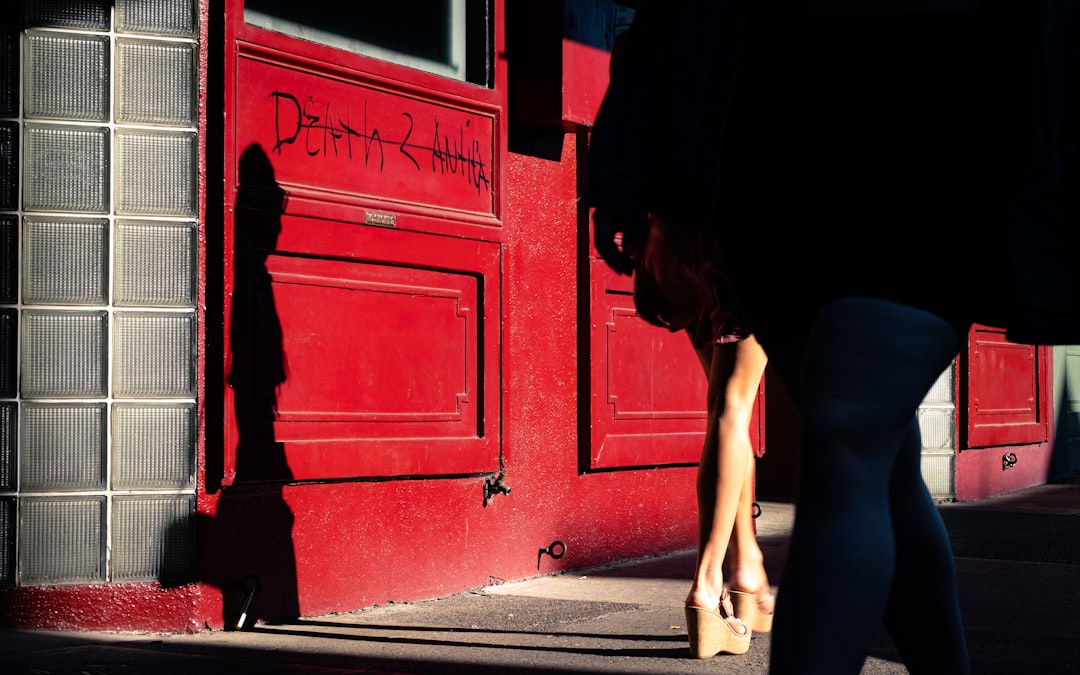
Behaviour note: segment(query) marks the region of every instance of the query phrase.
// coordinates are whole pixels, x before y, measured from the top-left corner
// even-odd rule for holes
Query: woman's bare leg
[[[727,569],[727,582],[730,589],[750,593],[763,592],[769,595],[769,582],[764,567],[764,557],[758,544],[753,518],[754,476],[754,461],[751,456],[740,496],[740,501],[728,550]]]
[[[754,555],[760,560],[751,518],[752,487],[748,487],[753,469],[749,427],[758,387],[766,365],[765,353],[751,336],[742,341],[695,350],[708,378],[708,424],[697,479],[697,490],[699,514],[697,567],[686,605],[715,609],[723,593],[725,556],[734,533],[740,540],[734,549],[734,567],[749,572]],[[763,577],[765,573],[759,561],[757,573]]]

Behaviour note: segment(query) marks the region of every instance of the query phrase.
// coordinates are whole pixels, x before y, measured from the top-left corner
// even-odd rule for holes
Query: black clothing
[[[803,16],[751,17],[745,39],[743,77],[735,96],[720,167],[717,227],[724,232],[738,293],[746,305],[752,327],[763,342],[796,337],[825,302],[844,296],[874,297],[928,310],[952,323],[962,335],[972,321],[1001,326],[1007,322],[1009,173],[1017,164],[1018,148],[1007,146],[1020,135],[1003,133],[1019,127],[1015,96],[1003,96],[1002,90],[1019,92],[1015,51],[991,19],[982,15],[850,12]],[[762,283],[763,268],[778,273],[781,283]],[[772,244],[761,235],[777,236]]]
[[[1077,0],[945,2],[946,11],[814,11],[812,5],[846,4],[825,2],[781,3],[810,6],[795,12],[764,3],[668,0],[642,3],[597,119],[590,150],[585,205],[618,213],[655,213],[670,221],[720,233],[743,309],[762,344],[796,338],[823,304],[843,295],[875,297],[931,311],[963,331],[972,321],[1006,328],[1011,339],[1031,343],[1080,344],[1080,213],[1077,208],[1080,66],[1080,13]]]

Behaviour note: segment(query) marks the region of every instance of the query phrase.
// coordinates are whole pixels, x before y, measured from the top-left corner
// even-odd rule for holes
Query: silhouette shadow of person
[[[240,155],[233,239],[233,288],[229,327],[228,384],[232,389],[235,429],[235,474],[231,485],[222,487],[213,517],[207,519],[201,552],[207,580],[222,591],[222,620],[226,629],[247,629],[259,621],[285,621],[299,616],[295,553],[292,539],[294,516],[285,499],[283,487],[293,479],[281,444],[275,440],[274,427],[278,388],[288,379],[281,324],[276,308],[272,278],[265,263],[276,249],[287,193],[277,184],[270,158],[258,144],[252,144]]]

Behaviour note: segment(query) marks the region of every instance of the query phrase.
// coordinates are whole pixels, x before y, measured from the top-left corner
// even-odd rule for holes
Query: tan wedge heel
[[[748,626],[753,632],[762,633],[767,633],[771,631],[774,611],[775,599],[767,587],[764,587],[755,592],[746,592],[729,590],[735,616]]]
[[[730,599],[724,597],[716,610],[687,606],[685,610],[691,657],[701,659],[710,658],[721,652],[732,654],[745,654],[750,648],[751,629],[743,624],[741,633],[737,631],[730,621],[734,616]]]

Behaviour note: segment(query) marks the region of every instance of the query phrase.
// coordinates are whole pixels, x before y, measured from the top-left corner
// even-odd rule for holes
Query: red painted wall
[[[209,384],[226,380],[225,397],[210,386],[199,398],[210,413],[202,455],[198,509],[199,581],[169,589],[153,584],[0,589],[5,625],[42,628],[192,631],[233,627],[249,596],[248,621],[346,611],[379,604],[435,598],[494,583],[691,547],[696,534],[693,465],[592,472],[581,470],[590,440],[589,422],[581,420],[581,402],[591,396],[579,349],[589,344],[588,253],[576,204],[584,147],[575,122],[567,128],[540,132],[539,147],[507,152],[506,126],[473,130],[494,141],[496,161],[488,166],[496,200],[487,204],[459,190],[451,207],[464,216],[460,225],[444,207],[438,182],[365,187],[375,195],[350,197],[357,165],[325,145],[304,148],[326,154],[317,174],[304,169],[295,148],[264,148],[263,160],[286,193],[284,212],[259,219],[274,237],[256,242],[275,250],[256,270],[268,275],[288,358],[301,360],[284,369],[276,397],[281,407],[266,438],[235,454],[231,401],[240,342],[224,353],[205,353]],[[338,273],[344,263],[318,263],[328,252],[350,258],[411,260],[418,267],[471,265],[481,283],[469,316],[485,311],[483,332],[463,338],[466,346],[484,343],[483,363],[468,362],[485,384],[481,413],[464,417],[465,424],[482,425],[495,448],[466,441],[456,444],[390,440],[361,454],[340,452],[325,433],[317,446],[297,442],[307,418],[324,413],[325,404],[306,411],[318,386],[318,349],[299,342],[305,297],[316,297],[311,335],[346,340],[317,322],[340,321],[323,291],[293,290],[307,276],[331,272],[347,280],[353,268]],[[262,59],[279,57],[247,47],[238,71],[226,70],[226,92],[241,75],[238,100],[225,95],[226,110],[253,109],[246,117],[260,116],[267,88],[315,97],[323,114],[362,96],[376,101],[383,119],[395,119],[395,95],[367,89],[361,95],[335,79],[322,88],[310,65],[300,62],[275,76]],[[247,124],[225,148],[225,286],[224,325],[211,315],[208,338],[240,339],[230,331],[231,308],[236,261],[229,254],[238,244],[231,233],[234,163],[250,141],[276,132]],[[382,230],[362,225],[372,199],[387,212],[396,212],[392,198],[439,202],[440,207],[398,210],[397,228]],[[418,363],[446,364],[438,334],[419,325],[406,353]],[[565,48],[578,70],[591,64],[599,71],[580,81],[606,81],[606,61],[570,45]],[[484,485],[500,462],[510,492],[485,499]],[[567,104],[575,116],[591,116],[597,93],[580,92]],[[556,540],[566,545],[560,560],[537,554]],[[207,203],[208,220],[216,223],[221,204]],[[249,365],[258,376],[269,362],[260,357]],[[422,100],[409,109],[416,118],[430,108]],[[438,285],[428,277],[389,282]],[[211,113],[209,134],[220,135],[219,119]],[[207,279],[208,293],[222,292],[219,279]],[[447,459],[465,458],[459,468],[446,469]],[[351,396],[345,402],[357,409],[368,403]],[[234,14],[224,24],[244,33]],[[411,458],[407,470],[394,469],[401,457]],[[266,334],[257,330],[248,338],[265,344]],[[395,479],[364,480],[365,471],[375,477],[398,474]],[[402,400],[405,384],[388,394]],[[429,97],[422,87],[407,95]],[[482,405],[472,391],[467,402]]]
[[[956,462],[956,501],[970,501],[1047,483],[1050,476],[1050,468],[1053,443],[1049,441],[1041,444],[960,450]],[[1016,462],[1010,466],[1008,461],[1003,461],[1004,455],[1014,455]]]
[[[612,559],[645,556],[693,546],[695,529],[694,468],[682,467],[582,474],[577,467],[581,438],[577,415],[580,390],[577,349],[580,293],[575,281],[580,260],[576,206],[578,138],[560,134],[561,154],[557,160],[511,153],[508,160],[509,194],[502,251],[502,411],[504,467],[510,494],[496,495],[483,505],[483,476],[271,487],[237,486],[222,489],[204,523],[203,558],[208,583],[225,591],[224,617],[207,599],[208,623],[218,627],[237,614],[244,595],[237,585],[251,572],[263,582],[252,604],[252,615],[260,618],[291,614],[316,615],[385,603],[434,598],[497,582],[604,563]],[[558,539],[566,544],[566,554],[559,560],[544,556],[537,570],[538,552]]]
[[[1044,346],[1020,345],[1006,341],[1002,329],[976,325],[971,328],[966,347],[959,360],[958,413],[959,427],[955,474],[955,496],[958,501],[968,501],[1045,483],[1049,480],[1055,430],[1052,373],[1052,349]]]

